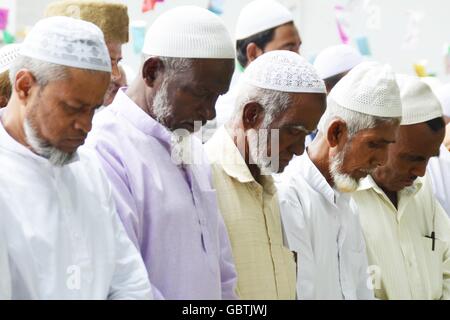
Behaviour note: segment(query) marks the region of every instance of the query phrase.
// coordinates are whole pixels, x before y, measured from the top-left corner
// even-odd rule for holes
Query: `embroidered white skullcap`
[[[325,83],[319,77],[311,64],[304,58],[293,52],[285,50],[270,51],[260,56],[256,59],[246,68],[242,77],[245,83],[261,88],[285,92],[300,93],[326,93]]]
[[[320,52],[316,58],[313,64],[322,80],[350,70],[362,62],[363,62],[363,56],[354,47],[344,44],[329,47]]]
[[[194,6],[179,6],[164,13],[156,19],[147,32],[146,35],[142,52],[147,55],[167,57],[188,58],[202,58],[235,59],[235,49],[229,33],[221,19],[213,13],[203,8]]]
[[[293,21],[293,15],[288,9],[278,2],[274,0],[256,0],[247,4],[241,11],[236,25],[235,40],[241,40],[261,32]]]
[[[443,85],[434,91],[437,97],[441,103],[443,111],[443,114],[448,117],[450,117],[450,83]]]
[[[344,108],[373,116],[384,117],[401,117],[402,113],[399,88],[394,73],[389,65],[383,64],[376,62],[362,62],[354,68],[335,85],[329,94],[328,99],[332,100],[340,106]]]
[[[31,30],[22,43],[20,51],[20,55],[64,66],[73,67],[83,69],[111,72],[111,62],[102,31],[97,26],[92,23],[85,21],[68,17],[59,16],[55,16],[39,20]]]
[[[429,120],[443,116],[441,104],[436,96],[431,89],[429,85],[422,81],[419,77],[407,75],[397,75],[397,80],[400,90],[402,106],[403,110],[402,115],[401,125],[410,125],[425,122]]]
[[[19,54],[20,44],[9,44],[7,45],[6,45],[0,49],[0,73],[2,73],[8,70],[16,58]]]

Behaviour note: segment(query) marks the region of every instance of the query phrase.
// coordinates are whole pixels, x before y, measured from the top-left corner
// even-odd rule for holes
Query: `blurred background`
[[[356,46],[365,57],[391,64],[397,72],[436,77],[443,82],[450,81],[450,1],[444,0],[279,0],[292,11],[303,42],[300,53],[312,62],[316,54],[328,46],[341,43],[346,43]],[[130,20],[130,41],[124,48],[124,63],[131,72],[136,72],[140,63],[140,50],[146,28],[164,11],[177,6],[190,4],[207,8],[221,16],[233,36],[236,22],[241,8],[251,0],[130,0],[128,1],[114,1],[128,5]],[[5,43],[20,42],[34,23],[41,18],[47,4],[54,1],[48,0],[0,0],[0,47]]]

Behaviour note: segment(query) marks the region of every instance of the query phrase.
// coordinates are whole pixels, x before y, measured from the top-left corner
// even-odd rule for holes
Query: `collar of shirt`
[[[4,127],[1,119],[3,115],[5,109],[0,110],[0,148],[4,149],[27,158],[31,158],[35,160],[40,163],[49,167],[56,167],[50,163],[47,159],[35,153],[28,148],[17,141],[12,137],[9,134]],[[79,156],[77,152],[68,164],[79,161]]]
[[[336,206],[337,202],[340,198],[349,200],[349,195],[341,193],[337,191],[332,187],[329,184],[325,178],[309,157],[307,150],[304,154],[297,158],[293,161],[293,167],[295,174],[300,174],[316,192],[320,194],[332,205]]]
[[[213,155],[214,159],[209,159],[213,162],[219,163],[222,167],[226,174],[242,183],[258,183],[252,175],[239,150],[224,126],[221,126],[207,144],[210,151],[209,154]],[[263,188],[270,194],[273,195],[276,193],[276,189],[273,178],[269,175],[262,175],[260,180]]]
[[[125,93],[126,88],[121,88],[117,93],[113,102],[109,108],[109,110],[116,113],[130,122],[133,126],[146,135],[151,136],[159,140],[166,148],[169,152],[171,149],[171,141],[172,135],[170,131],[146,113],[131,99]]]
[[[397,208],[395,208],[391,201],[385,193],[377,184],[374,180],[370,174],[366,178],[362,179],[357,190],[358,191],[370,190],[371,189],[375,192],[380,195],[382,199],[390,205],[395,211],[400,212],[397,218],[399,222],[403,214],[403,209],[405,206],[419,191],[422,188],[424,181],[422,177],[418,177],[414,182],[412,186],[405,188],[398,192]]]

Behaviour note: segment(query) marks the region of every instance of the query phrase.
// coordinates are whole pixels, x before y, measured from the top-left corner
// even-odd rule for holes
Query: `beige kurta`
[[[359,208],[361,221],[367,246],[369,263],[374,280],[376,297],[382,299],[450,299],[450,219],[434,197],[430,186],[426,179],[418,178],[412,186],[403,190],[398,193],[398,209],[396,209],[384,192],[378,186],[370,176],[363,180],[358,191],[352,196]],[[435,232],[435,245],[433,251],[431,235],[431,231]]]
[[[263,176],[261,184],[255,181],[239,151],[224,127],[220,127],[206,145],[206,151],[212,163],[214,185],[217,191],[219,206],[224,218],[231,241],[232,249],[238,275],[238,284],[237,293],[241,299],[295,299],[296,275],[296,268],[293,254],[284,246],[279,207],[275,186],[271,176]]]

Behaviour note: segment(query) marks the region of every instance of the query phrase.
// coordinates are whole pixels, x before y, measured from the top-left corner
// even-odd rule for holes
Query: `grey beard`
[[[341,170],[343,162],[344,155],[344,151],[342,151],[330,160],[330,174],[333,179],[336,188],[339,192],[343,192],[347,193],[356,191],[360,182],[349,175],[341,173]]]
[[[52,165],[59,166],[63,166],[70,162],[75,157],[76,153],[67,153],[60,150],[51,145],[39,138],[31,122],[27,118],[24,121],[24,129],[27,142],[33,151],[37,154],[47,159]]]

